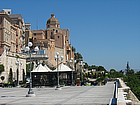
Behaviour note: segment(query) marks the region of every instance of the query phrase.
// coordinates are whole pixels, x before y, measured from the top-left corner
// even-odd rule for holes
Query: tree
[[[90,70],[96,69],[94,70],[98,71],[98,66],[93,65],[89,66],[88,70],[89,69]]]
[[[140,81],[140,71],[136,73],[136,74]]]
[[[138,78],[136,74],[132,74],[130,75],[126,75],[128,76],[124,77],[124,81],[128,83],[127,84],[136,96],[140,101],[140,79]]]
[[[134,70],[132,69],[130,69],[129,62],[127,62],[126,71],[126,75],[130,75],[134,74]]]
[[[109,78],[119,78],[123,77],[123,73],[124,72],[120,71],[119,72],[114,69],[110,69],[110,71],[108,75]]]
[[[10,68],[8,81],[11,85],[13,82],[13,75],[12,68]]]
[[[115,73],[117,71],[114,69],[110,69],[110,73]]]
[[[85,62],[84,68],[87,69],[89,68],[87,67],[89,67],[87,63]]]
[[[27,64],[26,65],[26,71],[28,76],[29,76],[30,70],[30,63],[29,63]],[[31,63],[31,72],[33,70],[34,64],[35,63]]]
[[[81,54],[77,52],[76,54],[75,52],[75,59],[77,62],[77,63],[82,60],[83,60],[83,58]]]
[[[25,70],[23,68],[23,83],[27,82],[26,81],[25,76]]]
[[[72,45],[72,50],[75,54],[76,50]]]
[[[98,71],[106,71],[106,70],[103,66],[99,66],[98,69]]]
[[[4,70],[4,65],[2,64],[0,64],[0,75]]]
[[[127,62],[126,71],[127,74],[130,70],[129,62]]]

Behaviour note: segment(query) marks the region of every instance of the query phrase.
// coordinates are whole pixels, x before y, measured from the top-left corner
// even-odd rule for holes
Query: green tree
[[[106,71],[106,69],[102,66],[98,66],[98,71]]]
[[[85,62],[84,68],[87,69],[89,68],[89,65]]]
[[[130,88],[132,91],[136,96],[140,101],[140,85],[139,72],[137,73],[133,73],[134,70],[130,71],[132,70],[129,70],[128,74],[125,75],[123,79],[124,79],[124,80]]]
[[[72,45],[72,50],[75,54],[76,50]]]
[[[96,69],[94,70],[98,71],[98,66],[92,65],[90,67],[89,65],[89,70]]]
[[[23,68],[23,83],[27,82],[26,81],[25,76],[25,70]]]
[[[12,68],[10,68],[9,74],[8,83],[12,84],[13,82],[13,75]]]
[[[127,74],[130,70],[129,62],[127,62],[126,71]]]
[[[2,64],[0,64],[0,75],[4,70],[4,65]]]
[[[130,62],[127,62],[126,71],[126,75],[133,75],[134,74],[134,70],[130,68],[129,63]]]
[[[140,81],[140,71],[136,73],[136,74]]]
[[[82,60],[83,60],[83,56],[79,53],[77,53],[79,52],[75,53],[75,59],[77,62],[77,63]]]
[[[123,77],[123,73],[124,72],[120,71],[119,72],[114,69],[111,69],[109,72],[108,77],[111,78],[119,78]]]
[[[29,76],[30,70],[30,63],[29,63],[27,64],[26,65],[26,71],[28,76]],[[34,64],[35,63],[31,63],[31,72],[33,70]]]

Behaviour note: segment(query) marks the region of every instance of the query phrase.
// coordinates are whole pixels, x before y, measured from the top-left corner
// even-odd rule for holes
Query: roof
[[[54,14],[51,14],[51,19],[50,17],[47,21],[47,24],[53,24],[51,25],[59,24],[59,22],[57,18],[55,18]]]
[[[73,70],[71,69],[66,65],[62,63],[58,66],[59,73],[60,72],[68,72]],[[55,73],[57,71],[57,67],[54,71]]]
[[[12,22],[12,20],[9,16],[9,15],[4,12],[0,11],[0,17],[4,17],[5,18],[9,21]]]
[[[43,66],[46,68],[47,72],[51,72],[52,70],[46,65]]]
[[[22,20],[23,18],[21,14],[10,14],[10,16],[9,14],[10,18],[16,18],[17,20],[17,18]]]
[[[46,65],[44,66],[43,67],[41,63],[37,68],[36,68],[31,72],[51,72],[51,71]]]

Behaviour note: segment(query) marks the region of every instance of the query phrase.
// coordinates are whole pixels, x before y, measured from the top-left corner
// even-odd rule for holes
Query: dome
[[[47,21],[47,28],[54,27],[59,28],[59,24],[60,26],[58,19],[54,17],[56,16],[53,14],[51,14],[51,19],[50,17]]]

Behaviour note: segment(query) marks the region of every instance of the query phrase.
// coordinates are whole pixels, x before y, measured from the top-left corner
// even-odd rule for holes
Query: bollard
[[[112,105],[117,105],[117,98],[113,98],[111,104]]]

